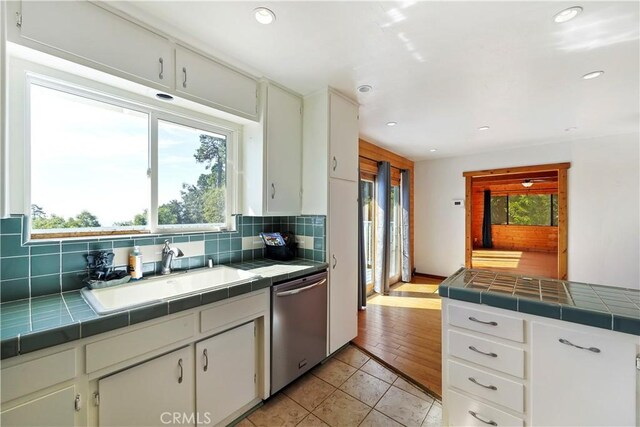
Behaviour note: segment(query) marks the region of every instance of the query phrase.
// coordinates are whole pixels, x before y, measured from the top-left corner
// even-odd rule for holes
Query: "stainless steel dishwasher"
[[[326,357],[327,345],[327,273],[323,272],[277,285],[272,287],[271,346],[271,395],[278,391],[319,363]]]

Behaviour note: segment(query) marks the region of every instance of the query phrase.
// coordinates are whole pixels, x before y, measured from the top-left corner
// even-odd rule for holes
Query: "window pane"
[[[554,226],[558,226],[558,195],[556,194],[552,194],[551,197],[552,197],[551,201],[552,205],[552,225]]]
[[[400,190],[399,186],[391,186],[391,212],[390,219],[391,217],[390,228],[390,268],[389,277],[392,278],[399,274],[400,248],[400,211],[399,207],[400,199]]]
[[[374,207],[374,183],[370,181],[361,181],[362,191],[363,215],[364,246],[366,265],[366,281],[368,285],[373,283],[374,254],[375,254],[373,227]]]
[[[71,229],[142,225],[146,224],[146,216],[136,217],[139,213],[144,212],[149,204],[149,185],[146,172],[148,165],[148,115],[110,104],[33,84],[30,87],[30,131],[32,230]]]
[[[509,224],[518,225],[534,225],[547,226],[551,225],[551,199],[549,195],[515,195],[509,196]]]
[[[227,175],[226,160],[227,136],[165,121],[158,121],[158,162],[159,166],[158,189],[158,225],[185,224],[217,224],[221,225],[226,223],[226,179]]]
[[[507,224],[507,196],[491,196],[491,223],[495,225],[502,225]]]

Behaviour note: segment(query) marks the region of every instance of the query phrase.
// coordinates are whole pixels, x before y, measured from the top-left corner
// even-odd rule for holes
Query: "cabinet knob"
[[[163,58],[161,57],[159,58],[160,70],[159,75],[159,79],[163,79],[163,75],[164,67]]]
[[[178,383],[182,383],[183,381],[183,373],[184,375],[183,368],[183,361],[181,357],[178,361],[179,372]]]

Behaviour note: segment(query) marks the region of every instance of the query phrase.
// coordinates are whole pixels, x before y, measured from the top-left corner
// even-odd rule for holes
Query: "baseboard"
[[[443,276],[430,274],[415,272],[414,275],[418,277],[430,278],[431,279],[442,280],[446,279],[446,276]]]

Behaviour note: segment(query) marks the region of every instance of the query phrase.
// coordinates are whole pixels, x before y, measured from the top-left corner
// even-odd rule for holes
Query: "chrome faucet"
[[[174,257],[178,258],[184,255],[180,249],[176,247],[171,248],[169,244],[169,240],[165,240],[163,249],[162,254],[162,265],[161,274],[166,275],[171,273],[171,264]]]

